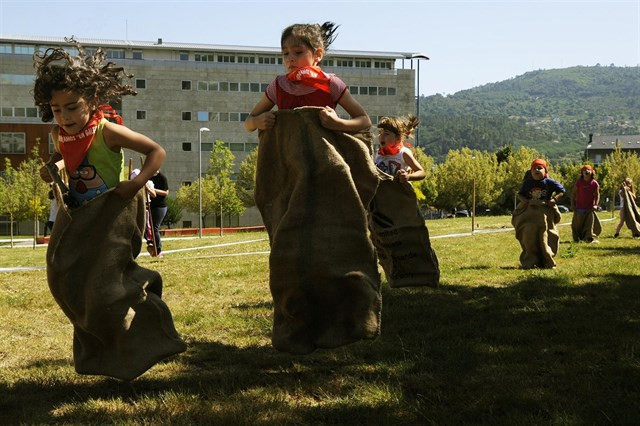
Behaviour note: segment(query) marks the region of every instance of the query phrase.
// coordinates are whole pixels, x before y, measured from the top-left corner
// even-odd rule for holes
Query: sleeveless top
[[[99,124],[93,140],[89,148],[87,155],[75,172],[69,174],[69,187],[71,195],[80,205],[92,199],[105,192],[110,188],[114,187],[117,183],[124,179],[124,158],[123,151],[115,152],[110,149],[105,143],[103,133],[104,125],[108,120],[104,117]]]
[[[312,106],[323,107],[328,106],[335,109],[340,99],[343,95],[347,88],[346,84],[334,74],[326,73],[329,78],[330,94],[321,90],[295,82],[286,79],[286,75],[279,75],[269,84],[265,91],[266,97],[280,109],[291,109],[299,107]]]
[[[376,166],[383,171],[388,174],[394,176],[400,169],[408,170],[409,168],[405,162],[403,154],[409,152],[411,152],[410,149],[405,146],[403,146],[397,154],[390,155],[386,155],[376,154],[374,161]]]
[[[588,209],[592,209],[595,204],[596,193],[599,187],[599,183],[594,179],[592,179],[588,182],[581,178],[576,181],[576,187],[577,191],[576,196],[576,208],[583,210]]]

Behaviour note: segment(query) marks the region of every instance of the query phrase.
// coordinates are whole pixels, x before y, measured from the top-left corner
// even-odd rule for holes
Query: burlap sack
[[[346,133],[329,131],[321,126],[318,115],[319,107],[276,111],[276,124],[271,130],[261,132],[256,175],[255,199],[270,238],[270,287],[274,305],[272,343],[276,349],[292,353],[307,354],[318,348],[333,348],[363,339],[375,338],[379,334],[381,305],[380,282],[374,247],[368,236],[366,209],[375,193],[379,181],[371,155],[371,134],[367,133],[355,137]]]
[[[171,314],[166,304],[154,293],[145,289],[161,283],[160,273],[139,266],[134,260],[140,252],[145,213],[143,191],[139,192],[133,200],[123,200],[111,190],[80,207],[71,211],[61,204],[51,235],[47,252],[47,272],[49,287],[56,301],[74,326],[73,352],[75,369],[78,373],[109,376],[124,380],[136,378],[162,359],[184,351],[186,346],[175,330]]]
[[[633,237],[640,237],[640,211],[634,199],[631,195],[629,191],[623,189],[622,193],[622,197],[624,197],[623,207],[624,211],[625,224],[631,230]]]
[[[546,268],[552,268],[557,265],[554,258],[557,253],[559,244],[559,234],[556,225],[562,218],[557,206],[544,205],[538,200],[531,200],[527,203],[519,203],[512,215],[512,224],[515,229],[515,235],[521,246],[522,250],[520,257],[520,262],[523,269],[530,269],[535,267]]]
[[[585,212],[574,211],[571,225],[573,241],[576,242],[582,241],[591,242],[602,232],[601,224],[597,215],[593,210]]]
[[[419,211],[415,192],[411,184],[401,182],[378,169],[381,180],[374,199],[371,205],[369,217],[369,227],[372,239],[389,284],[392,287],[421,286],[438,287],[440,274],[437,256],[431,246],[425,221]]]

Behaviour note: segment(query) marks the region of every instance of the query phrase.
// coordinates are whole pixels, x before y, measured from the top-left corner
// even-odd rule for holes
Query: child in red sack
[[[404,182],[421,180],[425,178],[426,174],[423,168],[415,158],[411,150],[403,144],[403,139],[411,137],[414,131],[420,123],[416,116],[410,114],[406,119],[398,117],[385,117],[380,120],[378,124],[379,134],[379,149],[376,154],[374,161],[376,165],[379,169],[392,176],[397,177],[399,181]]]
[[[112,188],[119,197],[132,198],[138,192],[160,167],[164,160],[165,150],[150,138],[124,127],[120,118],[106,102],[120,100],[123,95],[136,95],[131,86],[123,84],[124,70],[111,62],[103,64],[106,54],[99,48],[94,56],[87,56],[81,46],[73,38],[67,41],[75,43],[79,53],[74,57],[61,48],[49,48],[43,53],[37,52],[34,56],[36,72],[34,91],[34,99],[44,122],[55,120],[57,125],[50,131],[56,152],[48,162],[59,165],[59,160],[63,160],[69,179],[69,207],[77,207]],[[134,180],[127,180],[124,171],[123,147],[146,155],[146,160],[140,173]],[[50,182],[51,177],[47,168],[43,167],[39,173],[44,180]]]
[[[251,132],[257,129],[264,130],[272,128],[277,117],[271,111],[275,104],[280,109],[290,109],[307,106],[324,107],[319,116],[322,126],[330,130],[355,132],[367,129],[371,126],[371,121],[361,105],[353,98],[344,82],[334,74],[325,74],[318,65],[322,60],[326,51],[335,38],[334,34],[337,28],[331,21],[323,24],[295,24],[288,27],[282,32],[281,41],[283,61],[287,74],[280,75],[268,85],[267,89],[244,123],[246,130]],[[335,111],[337,105],[342,106],[350,116],[350,119],[341,119]]]

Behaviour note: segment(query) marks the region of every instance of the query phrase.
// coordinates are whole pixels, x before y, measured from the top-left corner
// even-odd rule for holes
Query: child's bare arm
[[[116,153],[122,148],[126,148],[140,153],[146,156],[144,164],[140,172],[134,179],[121,181],[116,186],[115,193],[124,198],[131,198],[138,192],[162,165],[166,154],[164,149],[158,144],[146,136],[131,130],[123,126],[111,123],[106,123],[104,130],[105,143]]]
[[[411,152],[403,152],[403,157],[406,163],[411,169],[411,173],[407,173],[406,171],[402,170],[401,179],[403,181],[416,181],[424,179],[427,176],[423,168],[415,158]]]
[[[320,113],[320,119],[322,126],[330,130],[341,131],[359,131],[367,129],[371,126],[371,121],[362,107],[352,96],[347,89],[340,99],[339,103],[351,117],[350,119],[341,119],[332,108],[328,107],[324,108]]]
[[[252,132],[256,130],[256,129],[265,130],[273,127],[275,123],[275,115],[271,110],[274,105],[267,97],[264,93],[259,102],[254,107],[249,116],[244,122],[244,126],[247,131]]]

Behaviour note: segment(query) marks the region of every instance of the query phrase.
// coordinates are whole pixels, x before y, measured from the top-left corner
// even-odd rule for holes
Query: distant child
[[[244,123],[246,130],[251,132],[257,129],[264,130],[273,128],[277,116],[271,111],[275,104],[280,110],[309,106],[323,107],[319,115],[322,126],[330,130],[355,132],[367,129],[371,126],[371,121],[361,105],[353,98],[344,82],[334,74],[324,73],[319,66],[329,46],[335,38],[334,34],[337,28],[331,21],[323,24],[295,24],[286,28],[281,35],[281,46],[284,65],[287,73],[279,76],[269,84],[265,92]],[[337,105],[341,105],[352,118],[346,119],[339,118],[335,110]]]
[[[58,209],[57,202],[54,196],[52,188],[48,193],[48,197],[50,201],[50,210],[48,220],[45,224],[44,231],[44,236],[47,237],[47,230],[52,231],[55,219]]]
[[[632,206],[625,205],[625,198],[629,198],[629,203],[635,202],[636,194],[634,193],[633,182],[631,178],[627,177],[622,181],[621,187],[619,191],[620,201],[620,219],[619,223],[616,228],[614,238],[618,238],[621,230],[626,221],[626,216],[629,212],[633,211]]]
[[[408,147],[404,146],[403,139],[411,137],[414,131],[419,125],[419,120],[415,115],[410,115],[405,119],[398,117],[385,117],[380,120],[378,124],[379,134],[378,138],[379,144],[379,149],[376,154],[374,161],[377,167],[386,173],[397,178],[402,182],[423,180],[426,176],[425,171],[413,155],[412,151]]]
[[[573,238],[574,242],[584,241],[594,243],[599,242],[595,238],[601,233],[601,227],[596,212],[598,207],[600,196],[600,186],[595,177],[595,171],[591,165],[583,165],[580,171],[581,177],[575,182],[571,196],[571,208],[574,212],[571,225]]]
[[[72,56],[62,48],[48,49],[43,53],[34,54],[36,72],[34,98],[44,122],[57,121],[51,133],[56,152],[48,163],[54,163],[62,158],[68,175],[71,199],[69,207],[79,206],[112,188],[118,196],[126,199],[131,198],[138,192],[160,167],[164,160],[165,150],[150,138],[110,121],[106,118],[112,116],[117,120],[121,120],[106,103],[119,100],[124,95],[136,95],[132,87],[123,83],[124,70],[111,62],[103,64],[106,54],[99,48],[94,56],[87,56],[77,42],[78,56]],[[147,155],[141,173],[132,180],[127,180],[124,174],[124,164],[123,147]],[[45,181],[51,181],[48,171],[45,167],[39,172]]]
[[[565,189],[560,183],[548,176],[547,163],[541,159],[537,159],[532,162],[530,169],[526,174],[518,195],[521,201],[513,212],[512,223],[516,232],[516,238],[520,243],[522,250],[520,261],[522,268],[527,269],[536,267],[547,268],[554,268],[556,264],[554,258],[558,251],[559,237],[556,225],[562,217],[556,205],[558,200],[564,195]]]

